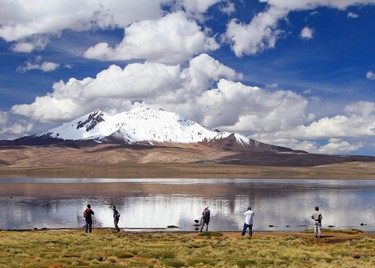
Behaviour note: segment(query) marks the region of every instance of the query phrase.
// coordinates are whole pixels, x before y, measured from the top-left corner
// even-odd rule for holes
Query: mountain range
[[[297,152],[288,148],[266,144],[254,140],[237,133],[223,132],[217,130],[210,130],[178,114],[166,111],[162,109],[156,110],[145,107],[139,107],[132,110],[112,115],[106,113],[98,109],[90,113],[77,118],[60,126],[35,135],[23,137],[12,141],[2,142],[2,144],[31,145],[62,144],[106,144],[111,143],[127,145],[138,145],[151,146],[173,144],[190,144],[199,143],[214,148],[235,151],[258,152]]]
[[[116,114],[109,114],[100,110],[96,110],[59,126],[37,134],[13,140],[0,141],[0,166],[12,173],[15,168],[29,169],[35,166],[49,168],[60,166],[69,167],[75,165],[86,167],[98,165],[119,165],[121,172],[123,165],[152,163],[177,164],[215,164],[250,166],[309,167],[347,163],[360,163],[353,166],[353,175],[357,172],[359,165],[373,166],[375,157],[361,156],[312,154],[305,152],[259,142],[241,134],[208,129],[178,114],[169,112],[162,109],[156,110],[145,107],[139,107],[132,110]],[[135,172],[139,171],[138,167]]]

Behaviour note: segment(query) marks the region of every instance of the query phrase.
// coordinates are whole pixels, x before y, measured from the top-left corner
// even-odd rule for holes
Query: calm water
[[[111,206],[116,205],[121,215],[120,226],[126,230],[134,230],[158,228],[168,230],[167,225],[175,225],[180,228],[172,230],[194,231],[194,219],[199,219],[202,210],[207,204],[211,211],[210,230],[225,231],[240,230],[243,224],[243,213],[250,204],[255,212],[254,230],[296,231],[312,228],[311,215],[315,206],[319,206],[323,215],[323,228],[332,225],[334,229],[355,228],[370,232],[375,232],[375,180],[344,181],[338,180],[264,180],[242,179],[47,179],[0,179],[0,229],[65,228],[76,228],[84,225],[82,214],[88,202],[95,212],[94,227],[113,227]]]

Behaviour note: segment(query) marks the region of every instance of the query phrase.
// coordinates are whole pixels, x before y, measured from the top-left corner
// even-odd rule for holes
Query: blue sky
[[[110,113],[126,111],[141,105],[179,113],[209,128],[238,132],[260,141],[315,153],[375,155],[375,0],[261,0],[257,1],[207,0],[162,0],[118,1],[112,0],[80,1],[68,0],[10,1],[0,0],[0,139],[12,139],[46,130],[99,108]]]

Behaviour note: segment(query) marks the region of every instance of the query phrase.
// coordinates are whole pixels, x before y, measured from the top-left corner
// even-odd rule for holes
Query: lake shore
[[[0,267],[17,267],[21,266],[50,267],[197,267],[267,267],[271,266],[284,267],[373,267],[375,260],[375,234],[366,234],[357,230],[331,231],[323,231],[323,237],[319,239],[315,238],[311,232],[254,232],[252,240],[240,236],[240,232],[205,232],[201,233],[193,232],[116,232],[112,229],[94,229],[91,234],[84,233],[82,229],[71,229],[67,230],[31,231],[4,231],[0,232],[2,244],[0,250]]]
[[[257,166],[217,164],[207,164],[201,163],[197,164],[167,163],[147,163],[143,164],[135,163],[107,164],[51,165],[45,166],[36,164],[32,166],[0,166],[0,177],[7,178],[244,178],[293,179],[375,179],[375,164],[364,162],[351,162],[338,164],[308,167]]]

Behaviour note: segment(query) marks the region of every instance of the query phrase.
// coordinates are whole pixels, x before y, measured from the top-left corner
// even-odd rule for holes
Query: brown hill
[[[137,177],[237,177],[260,178],[265,177],[276,178],[375,178],[375,157],[357,156],[342,156],[311,154],[287,150],[283,152],[271,152],[231,151],[227,149],[213,148],[204,144],[158,144],[154,146],[109,144],[85,145],[74,144],[76,146],[54,145],[28,146],[0,146],[0,177]]]

